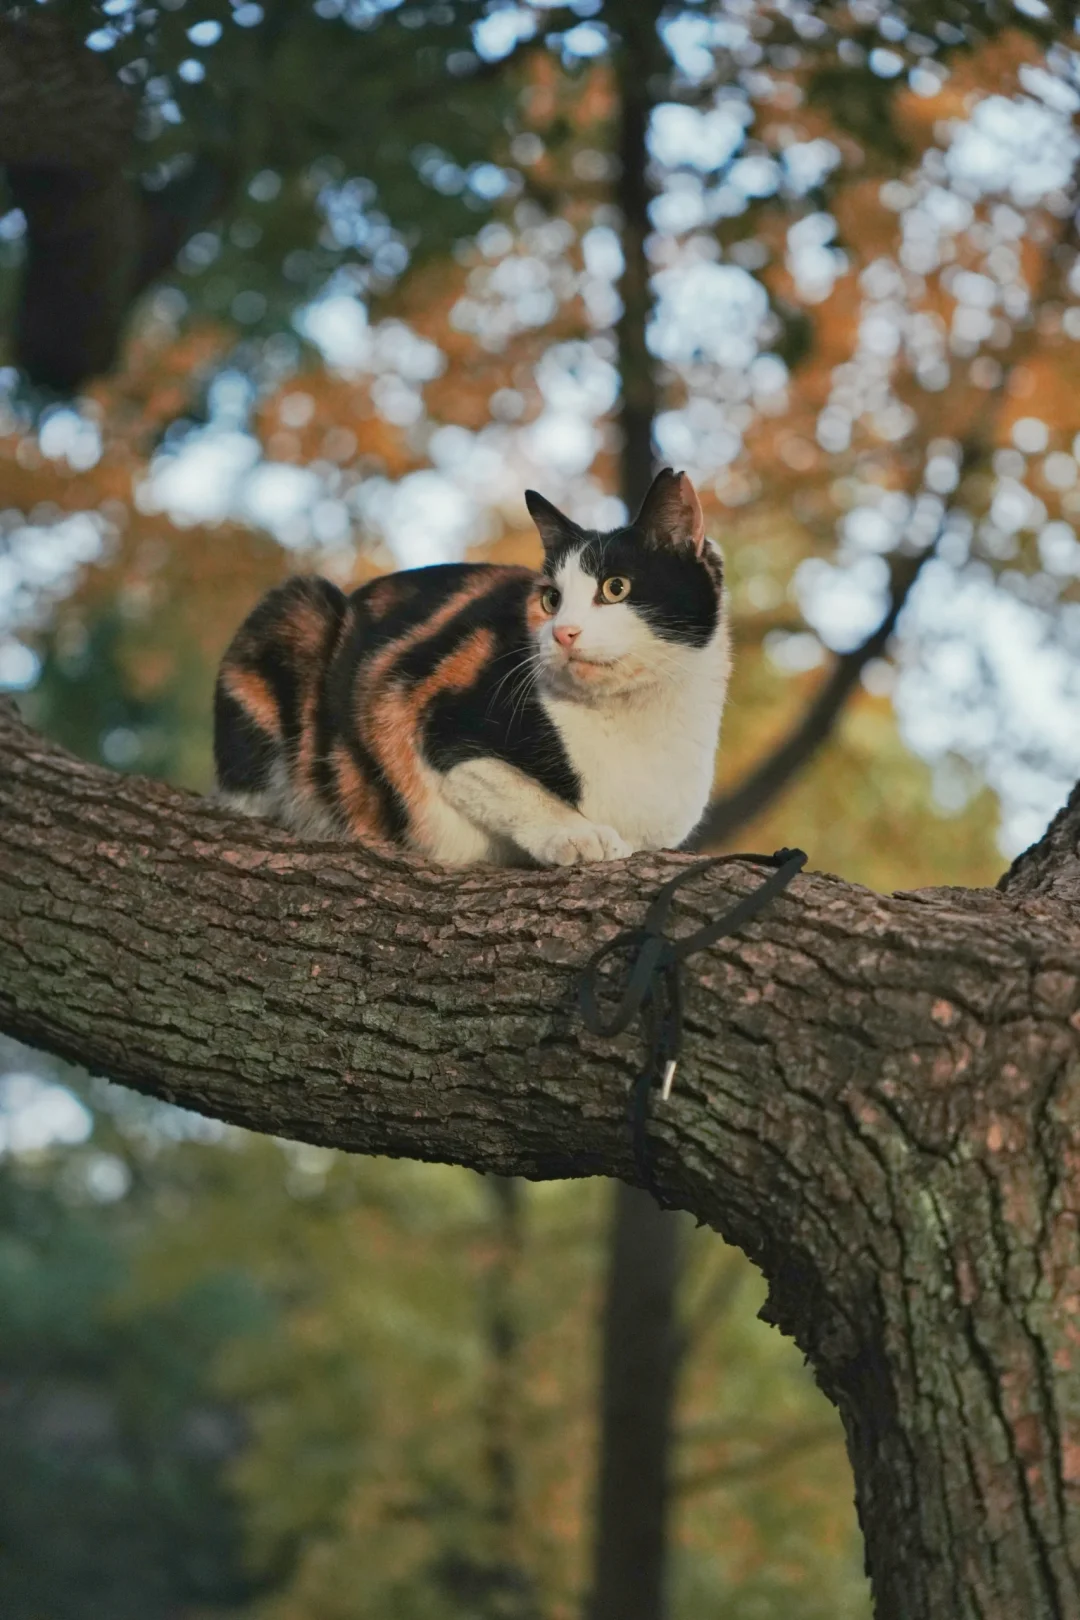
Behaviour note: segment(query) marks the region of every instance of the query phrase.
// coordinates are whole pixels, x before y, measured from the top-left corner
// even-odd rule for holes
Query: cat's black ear
[[[692,547],[697,557],[702,555],[705,539],[704,518],[697,494],[686,472],[675,473],[669,466],[658,473],[643,502],[635,524],[651,543]]]
[[[525,490],[526,506],[539,532],[545,551],[550,552],[578,542],[582,539],[580,528],[535,490]]]

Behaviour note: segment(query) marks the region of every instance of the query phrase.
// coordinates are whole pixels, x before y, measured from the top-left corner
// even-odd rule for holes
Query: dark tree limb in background
[[[645,245],[650,229],[648,210],[653,195],[648,175],[648,131],[656,96],[656,82],[665,60],[655,26],[663,7],[655,0],[623,0],[614,13],[623,36],[614,57],[618,110],[618,139],[614,199],[619,211],[623,267],[617,288],[622,308],[616,324],[617,361],[620,383],[618,422],[621,441],[619,461],[621,494],[632,515],[638,509],[651,482],[654,456],[652,434],[660,403],[655,361],[647,346],[647,328],[652,309],[651,271]]]
[[[98,173],[74,167],[62,169],[9,165],[7,173],[13,200],[27,218],[27,252],[16,315],[12,358],[32,383],[65,395],[116,365],[128,317],[137,298],[172,266],[180,250],[200,226],[215,216],[231,185],[225,167],[209,157],[200,157],[189,171],[156,192],[145,191],[121,170]]]
[[[32,168],[64,169],[73,166],[100,172],[120,168],[131,157],[136,104],[101,56],[91,52],[62,16],[53,10],[27,6],[19,16],[0,18],[0,162]]]
[[[691,959],[686,974],[687,1040],[677,1088],[652,1123],[657,1180],[665,1197],[713,1226],[759,1263],[769,1283],[768,1315],[802,1347],[844,1421],[879,1620],[1062,1620],[1080,1613],[1080,1243],[1080,789],[1043,839],[992,891],[935,890],[885,897],[825,875],[803,876],[744,932]],[[601,1174],[635,1180],[625,1103],[638,1046],[588,1037],[575,1016],[575,974],[599,941],[633,922],[684,855],[650,855],[568,871],[441,870],[398,852],[302,843],[267,825],[235,821],[193,797],[79,762],[25,730],[8,707],[0,713],[0,1029],[150,1094],[256,1129],[355,1151],[404,1155],[535,1177]],[[761,880],[738,860],[692,884],[682,914],[696,928]]]
[[[27,217],[27,250],[15,320],[12,357],[33,383],[65,394],[116,364],[126,320],[137,297],[170,268],[187,239],[222,207],[234,183],[227,163],[205,154],[158,191],[147,191],[129,175],[137,103],[99,57],[89,50],[57,12],[35,8],[16,18],[0,19],[0,166],[5,168],[13,201]]]
[[[27,252],[15,321],[13,357],[35,383],[65,391],[114,362],[138,253],[139,225],[125,168],[133,147],[135,102],[99,56],[89,51],[60,14],[36,8],[25,15],[0,21],[0,163],[6,168],[12,199],[27,218]]]

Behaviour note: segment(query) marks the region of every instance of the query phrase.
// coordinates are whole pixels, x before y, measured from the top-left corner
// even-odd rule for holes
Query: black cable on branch
[[[641,926],[618,934],[595,952],[580,974],[578,1003],[585,1026],[593,1034],[607,1038],[623,1033],[639,1015],[642,1021],[647,1051],[644,1066],[633,1081],[630,1093],[630,1116],[635,1160],[641,1181],[663,1205],[665,1201],[657,1188],[650,1163],[647,1131],[651,1093],[658,1089],[664,1101],[670,1093],[681,1049],[683,1026],[680,968],[683,960],[733,933],[759,913],[792,881],[808,860],[804,851],[784,848],[770,856],[754,854],[715,857],[687,868],[663,886],[652,902]],[[708,870],[735,860],[775,865],[778,869],[761,886],[736,904],[730,912],[691,935],[670,940],[664,932],[677,888]],[[625,953],[629,971],[618,1007],[605,1019],[599,1002],[600,968],[607,957]]]

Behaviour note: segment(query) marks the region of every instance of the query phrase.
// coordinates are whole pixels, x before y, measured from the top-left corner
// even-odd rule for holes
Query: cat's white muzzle
[[[553,642],[546,652],[542,667],[547,685],[559,696],[591,699],[611,696],[649,683],[653,678],[640,659],[631,655],[600,658],[575,649],[568,652]]]

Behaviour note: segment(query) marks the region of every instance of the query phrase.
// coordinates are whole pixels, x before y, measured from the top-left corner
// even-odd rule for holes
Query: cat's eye
[[[623,601],[629,596],[631,589],[631,581],[624,576],[611,576],[604,580],[601,586],[601,595],[603,600],[608,603],[617,603]]]
[[[561,593],[557,587],[549,586],[542,591],[540,597],[540,603],[544,612],[550,616],[555,614],[561,602]]]

